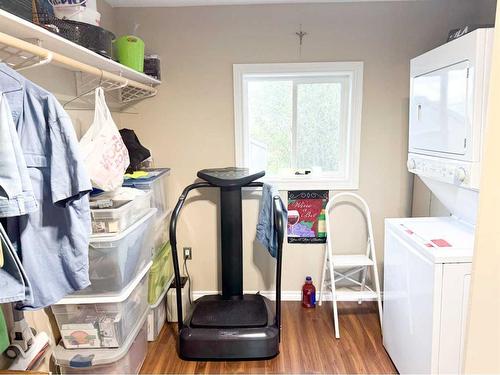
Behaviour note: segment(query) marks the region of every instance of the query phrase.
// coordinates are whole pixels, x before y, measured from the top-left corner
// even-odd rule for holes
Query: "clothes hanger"
[[[2,73],[7,76],[14,80],[14,81],[18,83],[19,87],[18,89],[7,91],[1,91],[2,95],[21,91],[23,90],[23,85],[20,80],[19,80],[15,77],[7,72],[6,72],[1,69],[0,68],[0,73]]]
[[[121,89],[128,86],[129,82],[129,80],[125,80],[125,82],[118,86],[106,89],[102,87],[103,81],[103,70],[100,70],[101,72],[99,83],[97,86],[81,94],[67,102],[63,105],[63,108],[67,109],[66,108],[67,105],[85,96],[94,92],[97,88],[101,87],[106,92],[110,92]],[[80,110],[82,109],[80,108],[75,108]],[[121,72],[120,75],[121,77]]]
[[[102,87],[103,76],[104,74],[103,70],[101,68],[100,73],[101,71],[99,82],[99,84],[95,87],[79,95],[65,103],[64,102],[63,108],[66,109],[67,105],[89,94],[95,91],[97,88]]]

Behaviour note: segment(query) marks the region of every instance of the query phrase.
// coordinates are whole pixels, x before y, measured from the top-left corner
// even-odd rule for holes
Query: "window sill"
[[[277,187],[279,191],[300,190],[328,190],[332,191],[355,190],[359,190],[359,183],[355,180],[349,180],[341,179],[343,180],[328,178],[323,178],[315,176],[293,176],[295,177],[283,178],[265,178],[261,181],[268,183]]]

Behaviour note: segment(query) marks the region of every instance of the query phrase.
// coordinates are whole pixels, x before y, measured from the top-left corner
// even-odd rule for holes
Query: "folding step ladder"
[[[372,224],[370,211],[367,203],[362,197],[354,193],[347,192],[337,194],[330,199],[325,209],[325,213],[327,233],[327,238],[322,275],[319,303],[320,307],[324,298],[325,290],[328,286],[331,290],[334,320],[335,337],[340,338],[338,319],[337,304],[338,301],[357,301],[361,304],[365,300],[377,300],[380,323],[382,327],[382,306],[377,264]],[[352,203],[354,200],[359,202],[363,212],[367,226],[367,246],[365,255],[334,255],[331,225],[331,213],[335,204],[343,201]],[[340,290],[336,290],[336,283],[342,280],[350,281],[356,289]],[[373,281],[375,290],[366,284],[368,268],[372,270],[371,280]],[[361,276],[360,281],[353,278],[358,274]],[[329,273],[329,280],[326,280],[327,272]]]

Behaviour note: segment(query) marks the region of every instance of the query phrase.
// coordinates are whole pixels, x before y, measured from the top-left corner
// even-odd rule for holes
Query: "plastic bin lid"
[[[132,203],[134,202],[132,201],[117,200],[107,199],[101,199],[103,200],[99,200],[91,201],[90,206],[91,207],[91,211],[97,211],[101,212],[110,211],[118,211],[123,208]],[[111,202],[111,206],[101,207],[100,208],[98,202],[102,202],[101,201]]]
[[[99,195],[100,199],[94,199],[90,201],[92,215],[97,212],[99,215],[110,214],[119,214],[127,210],[132,207],[135,203],[137,199],[150,199],[151,191],[147,191],[138,189],[134,189],[141,192],[143,194],[137,196],[132,200],[128,200],[114,199],[110,197],[106,196],[100,196]],[[96,203],[103,200],[105,201],[107,200],[111,201],[114,207],[108,207],[102,208],[96,207],[92,207],[92,203]]]
[[[94,349],[65,349],[60,341],[54,351],[54,357],[57,365],[74,368],[89,368],[95,366],[104,365],[117,362],[123,358],[129,351],[137,336],[144,325],[145,322],[149,313],[149,306],[143,315],[139,320],[127,339],[121,347],[113,349],[106,349],[102,348]]]
[[[105,192],[101,192],[93,195],[90,199],[90,201],[98,201],[103,199],[122,200],[126,201],[135,199],[140,198],[147,194],[144,190],[127,187],[121,187],[112,191]]]
[[[129,187],[142,186],[147,185],[151,185],[154,181],[163,176],[167,174],[168,175],[170,171],[170,168],[155,168],[151,169],[145,169],[149,174],[147,177],[134,179],[125,177],[125,179],[122,186]]]
[[[79,296],[81,295],[70,295],[62,299],[54,304],[59,305],[89,304],[117,303],[120,303],[126,300],[131,294],[139,284],[149,271],[153,263],[151,260],[146,267],[136,276],[134,280],[127,285],[120,293],[114,294],[102,294]]]
[[[155,304],[150,306],[152,310],[155,309],[161,304],[165,297],[175,277],[175,275],[172,275],[172,276],[168,282],[166,284],[162,293],[158,298],[158,299]]]
[[[144,216],[125,230],[121,232],[114,234],[106,233],[98,234],[94,234],[90,236],[90,248],[93,244],[105,242],[111,242],[120,241],[136,229],[142,224],[156,214],[158,208],[150,208]],[[99,247],[98,245],[94,247]]]

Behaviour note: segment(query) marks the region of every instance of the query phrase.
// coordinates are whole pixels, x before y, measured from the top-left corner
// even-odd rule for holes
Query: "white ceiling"
[[[427,1],[425,0],[106,0],[112,7],[172,7],[195,6],[224,5],[238,5],[261,4],[280,4],[303,3],[330,3],[353,2],[365,2],[388,1]]]

